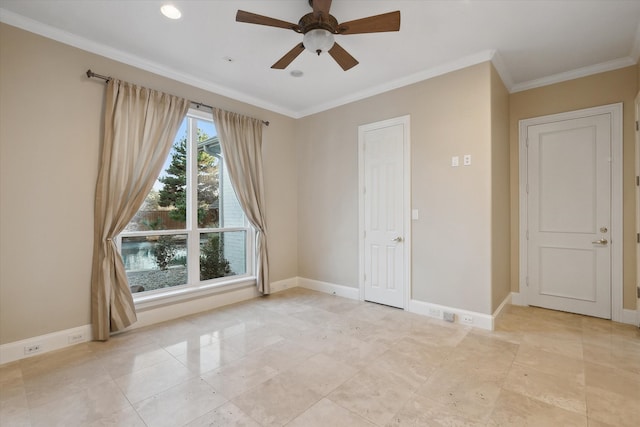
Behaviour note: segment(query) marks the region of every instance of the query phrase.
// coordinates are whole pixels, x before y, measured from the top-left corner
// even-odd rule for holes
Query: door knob
[[[396,237],[390,240],[397,243],[402,242],[403,238],[402,240],[402,237],[398,236],[399,237]]]
[[[608,240],[604,238],[601,239],[596,241],[591,242],[594,244],[596,244],[603,245],[603,246],[608,244]]]

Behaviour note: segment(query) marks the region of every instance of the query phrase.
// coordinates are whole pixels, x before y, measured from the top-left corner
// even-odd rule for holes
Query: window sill
[[[173,304],[193,299],[200,298],[256,285],[256,279],[254,276],[249,276],[230,280],[225,282],[192,287],[187,286],[175,289],[170,289],[164,292],[145,295],[134,294],[133,297],[136,312],[143,312],[154,308]]]

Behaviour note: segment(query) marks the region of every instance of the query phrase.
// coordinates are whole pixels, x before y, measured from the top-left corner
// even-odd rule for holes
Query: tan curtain
[[[94,247],[92,271],[92,316],[93,338],[97,340],[108,340],[111,332],[122,330],[136,321],[136,314],[123,263],[116,246],[115,237],[123,230],[142,204],[158,176],[167,157],[180,124],[187,112],[190,104],[188,100],[116,80],[110,80],[107,85],[104,124],[104,139],[96,189],[94,220]]]
[[[232,184],[241,206],[250,222],[256,230],[257,272],[257,289],[264,294],[270,294],[269,273],[263,180],[262,153],[262,135],[263,125],[262,121],[237,114],[214,108],[213,115],[224,158]]]

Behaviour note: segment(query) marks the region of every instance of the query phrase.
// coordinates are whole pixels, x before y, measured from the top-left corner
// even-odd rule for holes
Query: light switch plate
[[[451,166],[454,167],[458,167],[459,165],[459,156],[453,156],[451,159]]]

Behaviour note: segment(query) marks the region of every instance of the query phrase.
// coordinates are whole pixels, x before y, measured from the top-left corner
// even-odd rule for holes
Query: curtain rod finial
[[[104,80],[108,83],[111,79],[111,77],[106,76],[95,73],[90,69],[89,68],[86,72],[87,77],[90,78],[96,78]]]

